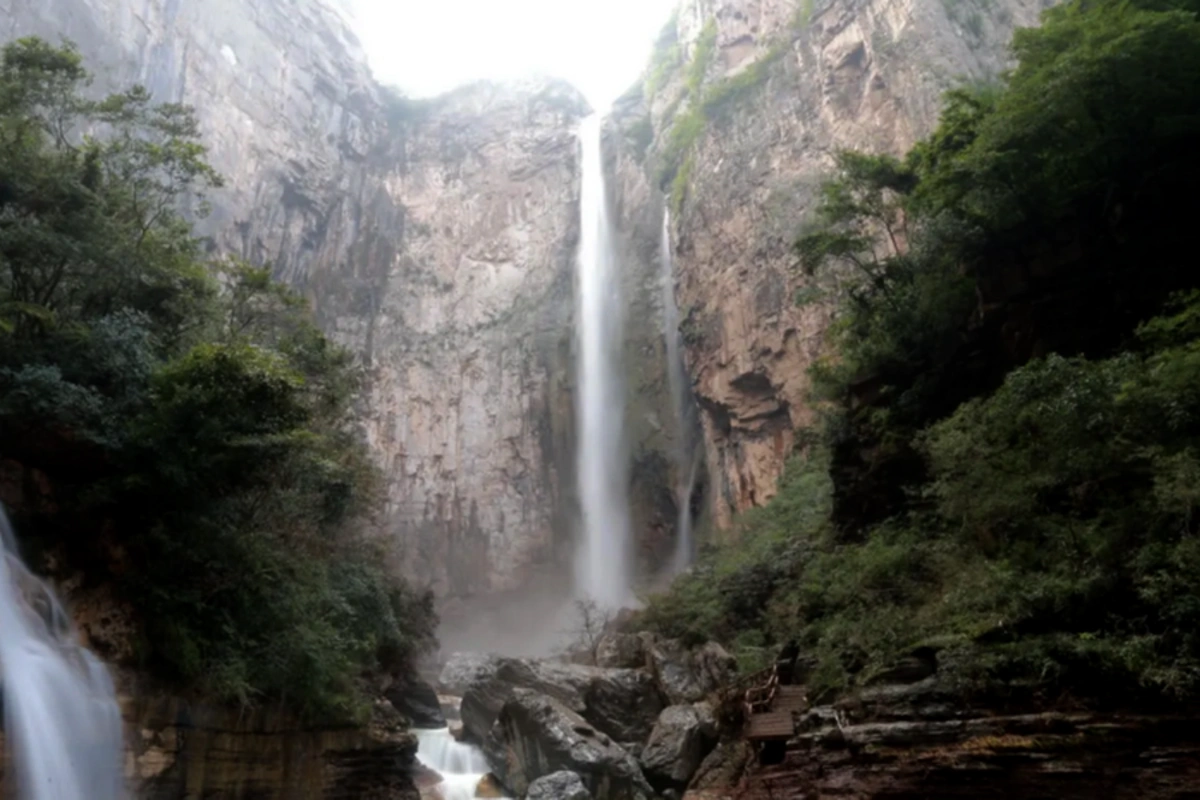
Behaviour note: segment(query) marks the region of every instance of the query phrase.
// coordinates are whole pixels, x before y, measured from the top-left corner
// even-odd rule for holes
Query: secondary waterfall
[[[438,773],[444,779],[437,787],[439,795],[443,800],[473,800],[480,782],[489,771],[489,766],[483,755],[477,748],[457,741],[446,727],[442,729],[413,731],[418,740],[417,758],[422,764]]]
[[[122,722],[112,681],[104,665],[79,643],[69,618],[49,586],[32,574],[19,558],[13,532],[4,511],[0,508],[0,534],[3,550],[0,560],[0,673],[3,683],[5,735],[20,800],[113,800],[124,797]]]
[[[682,354],[679,311],[675,294],[674,263],[671,235],[670,207],[664,208],[660,250],[660,259],[663,318],[669,389],[678,427],[676,454],[677,483],[675,488],[677,507],[676,546],[670,569],[672,574],[680,572],[692,563],[694,553],[693,520],[691,501],[697,476],[698,464],[696,442],[694,434],[695,421],[691,399],[689,381]]]
[[[617,608],[631,600],[629,559],[630,519],[627,491],[628,470],[623,439],[624,397],[621,373],[622,313],[619,278],[608,211],[601,143],[602,120],[598,113],[583,121],[580,132],[582,153],[581,238],[578,262],[578,359],[577,363],[578,487],[582,510],[583,542],[577,553],[576,594],[604,608]]]

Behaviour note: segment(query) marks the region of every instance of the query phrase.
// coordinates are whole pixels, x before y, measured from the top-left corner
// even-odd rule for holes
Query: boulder
[[[607,668],[640,669],[646,667],[646,653],[644,641],[640,636],[633,634],[611,632],[604,635],[598,644],[596,651],[596,666]]]
[[[434,688],[419,678],[414,676],[401,679],[388,689],[384,695],[394,708],[406,717],[411,722],[411,727],[419,729],[434,729],[445,728],[447,724],[438,695]]]
[[[578,774],[566,771],[560,771],[539,778],[531,783],[525,800],[593,800],[592,796],[583,783]]]
[[[628,669],[596,670],[585,691],[583,716],[602,731],[619,742],[645,742],[653,729],[664,704],[654,679],[645,671]]]
[[[672,789],[681,790],[686,788],[706,757],[717,743],[717,728],[711,707],[706,702],[697,704],[670,706],[662,711],[640,756],[640,761],[646,776],[652,786],[661,791]]]
[[[465,739],[483,745],[501,710],[516,688],[532,689],[557,700],[575,712],[584,711],[584,693],[592,676],[588,667],[529,659],[499,658],[493,660],[489,671],[480,670],[464,692],[460,709]]]
[[[661,691],[672,705],[690,704],[704,699],[736,678],[737,667],[735,659],[717,643],[709,642],[698,648],[689,649],[677,640],[661,639],[650,634],[642,634],[649,667],[656,680]]]
[[[564,770],[577,774],[596,800],[650,800],[654,793],[642,774],[636,761],[609,737],[586,721],[583,717],[556,700],[532,690],[515,689],[503,708],[488,739],[487,754],[496,775],[507,789],[519,797],[525,796],[532,784],[540,778]]]
[[[501,658],[495,655],[475,653],[454,653],[447,661],[438,678],[438,688],[445,694],[461,697],[472,684],[494,672]]]
[[[649,674],[638,670],[613,670],[552,661],[504,658],[496,660],[492,671],[476,679],[465,692],[461,706],[465,740],[483,744],[502,708],[516,688],[530,689],[550,697],[582,716],[602,731],[618,741],[644,741],[651,731],[663,704],[657,685]]]

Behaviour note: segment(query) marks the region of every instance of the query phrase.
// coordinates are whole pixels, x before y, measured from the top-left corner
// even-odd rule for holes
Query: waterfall
[[[630,516],[627,493],[628,468],[623,441],[624,395],[621,376],[622,316],[620,285],[608,212],[601,141],[602,119],[598,113],[583,121],[580,132],[582,156],[581,237],[578,265],[578,359],[577,363],[578,487],[582,512],[583,542],[577,553],[576,594],[604,608],[617,608],[631,600],[630,575]]]
[[[126,796],[123,775],[122,722],[112,681],[105,667],[79,643],[69,618],[49,586],[32,574],[19,558],[12,530],[4,513],[0,508],[0,535],[4,552],[0,558],[0,675],[2,682],[6,741],[17,787],[16,796],[24,800],[115,800]]]
[[[423,765],[436,772],[442,777],[442,781],[437,787],[437,796],[444,800],[472,800],[476,797],[477,787],[489,770],[489,765],[481,752],[477,748],[457,741],[447,728],[431,730],[414,730],[418,743],[417,758]]]
[[[695,422],[690,392],[690,382],[682,354],[679,312],[675,295],[674,262],[671,235],[670,207],[664,207],[660,249],[661,289],[664,312],[663,318],[669,389],[673,408],[678,426],[676,454],[677,483],[675,489],[677,507],[676,546],[670,569],[672,574],[680,572],[691,564],[694,554],[693,520],[691,502],[697,476],[698,464],[696,442],[694,435]]]

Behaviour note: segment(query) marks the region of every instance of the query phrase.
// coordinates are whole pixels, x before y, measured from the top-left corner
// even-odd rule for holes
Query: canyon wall
[[[710,481],[709,506],[717,527],[727,527],[735,513],[768,501],[796,441],[798,429],[810,422],[807,369],[821,353],[832,310],[817,303],[797,302],[803,289],[791,247],[838,150],[847,148],[901,154],[936,124],[942,92],[962,81],[994,78],[1008,63],[1007,45],[1015,27],[1036,24],[1043,3],[1031,0],[686,0],[660,41],[645,80],[618,102],[611,127],[619,150],[613,175],[624,203],[621,218],[628,227],[659,217],[666,193],[676,207],[672,232],[676,243],[676,290],[689,367],[701,413]]]
[[[515,86],[473,85],[432,101],[407,101],[376,85],[342,12],[323,0],[0,0],[0,29],[7,38],[32,34],[75,41],[95,75],[98,94],[142,82],[158,100],[194,105],[213,164],[226,178],[226,187],[211,194],[212,213],[198,224],[212,251],[272,265],[275,275],[306,292],[324,329],[357,352],[368,369],[369,385],[361,407],[363,426],[386,477],[387,507],[381,524],[401,542],[400,562],[412,578],[443,596],[463,597],[521,587],[537,566],[555,562],[571,530],[572,424],[569,377],[572,271],[577,222],[577,122],[588,110],[580,94],[564,84],[544,82]]]

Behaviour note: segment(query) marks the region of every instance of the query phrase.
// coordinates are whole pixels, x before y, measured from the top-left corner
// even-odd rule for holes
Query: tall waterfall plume
[[[699,451],[695,434],[696,422],[690,389],[690,382],[683,359],[679,312],[675,292],[674,268],[670,208],[664,208],[660,250],[660,260],[663,313],[663,334],[665,339],[669,389],[678,428],[675,457],[676,479],[675,491],[677,508],[676,545],[670,568],[672,574],[680,572],[692,563],[695,550],[691,501],[697,479]]]
[[[583,121],[580,131],[582,156],[581,237],[578,261],[577,308],[578,359],[577,364],[578,488],[582,511],[582,541],[577,553],[576,595],[605,608],[617,608],[631,600],[630,515],[628,496],[628,462],[624,439],[624,394],[621,369],[622,315],[620,279],[608,210],[601,141],[603,119],[597,113]]]
[[[4,511],[0,508],[0,661],[6,742],[15,779],[16,796],[24,800],[115,800],[126,797],[123,774],[122,722],[112,681],[104,665],[79,643],[69,618],[50,587],[31,573],[19,558],[13,532]]]

